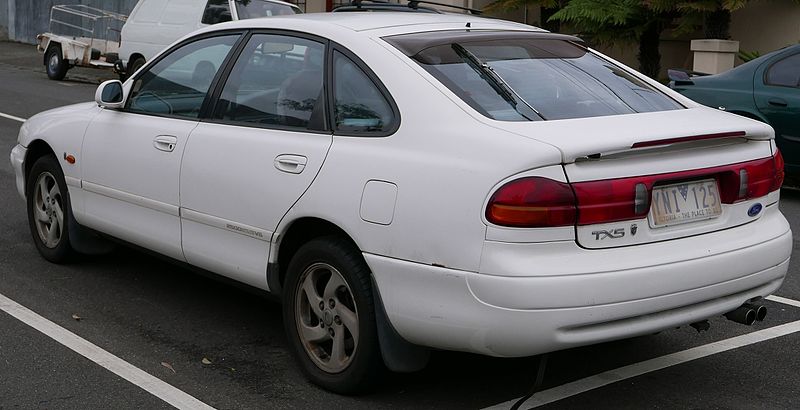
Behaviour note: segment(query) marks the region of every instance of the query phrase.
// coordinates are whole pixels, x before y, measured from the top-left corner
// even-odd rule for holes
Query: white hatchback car
[[[470,16],[388,12],[315,14],[225,23],[191,34],[160,54],[124,84],[110,80],[99,87],[95,101],[40,113],[24,123],[11,157],[20,194],[27,199],[32,237],[44,258],[60,264],[74,251],[97,251],[95,235],[110,236],[281,296],[288,339],[305,373],[314,382],[334,391],[348,393],[366,389],[383,369],[409,372],[424,367],[430,348],[471,352],[500,357],[518,357],[650,333],[724,314],[745,324],[764,317],[758,300],[777,290],[784,280],[792,247],[792,233],[778,206],[784,166],[768,125],[699,105],[583,45],[579,39],[513,23]]]

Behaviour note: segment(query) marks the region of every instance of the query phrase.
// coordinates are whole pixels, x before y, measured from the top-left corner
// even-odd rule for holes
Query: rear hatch
[[[782,180],[782,159],[776,158],[772,142],[773,132],[768,125],[706,107],[679,110],[579,119],[536,122],[496,122],[492,124],[508,131],[552,145],[561,151],[564,171],[575,195],[577,206],[576,236],[579,244],[587,248],[604,248],[642,244],[685,237],[729,228],[757,220],[763,208],[778,202],[778,189]]]

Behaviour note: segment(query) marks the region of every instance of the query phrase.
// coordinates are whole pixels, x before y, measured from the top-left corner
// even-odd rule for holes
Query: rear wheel
[[[145,59],[142,57],[137,57],[129,63],[127,73],[126,71],[126,76],[129,77],[135,73],[138,70],[145,64]]]
[[[45,156],[38,159],[33,165],[27,179],[26,196],[29,225],[34,242],[40,254],[50,262],[61,263],[66,262],[73,252],[69,239],[69,221],[71,209],[63,172],[54,156]]]
[[[337,393],[352,394],[369,390],[379,378],[384,369],[378,343],[372,294],[370,273],[360,253],[347,241],[339,237],[327,237],[313,240],[300,248],[293,258],[288,268],[283,307],[285,328],[294,353],[307,377],[317,385]]]
[[[61,46],[57,44],[51,44],[48,48],[45,57],[46,72],[49,78],[53,80],[63,80],[69,68],[68,64],[63,58]]]

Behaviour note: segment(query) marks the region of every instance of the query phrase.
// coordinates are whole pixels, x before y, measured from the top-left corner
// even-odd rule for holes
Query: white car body
[[[196,30],[210,25],[202,22],[203,16],[208,0],[139,0],[122,28],[119,55],[125,67],[133,60],[140,57],[148,61],[165,48],[180,38]],[[234,0],[229,0],[228,5],[232,21],[240,20]],[[300,12],[296,5],[278,0],[268,0],[269,2],[286,6]]]
[[[774,156],[773,131],[768,125],[699,105],[622,65],[626,72],[684,105],[684,109],[635,114],[549,121],[513,122],[493,120],[483,116],[382,37],[415,32],[457,30],[469,23],[472,30],[540,31],[530,26],[469,16],[398,13],[343,14],[304,15],[227,23],[200,31],[264,28],[308,33],[335,41],[362,59],[379,78],[399,108],[400,126],[391,136],[358,138],[153,117],[98,107],[92,102],[39,113],[24,124],[12,156],[20,195],[24,197],[26,156],[33,144],[49,145],[62,165],[76,221],[84,226],[264,290],[277,291],[268,279],[268,265],[278,264],[284,240],[298,221],[324,221],[341,229],[356,244],[371,271],[389,321],[403,339],[420,346],[506,357],[522,356],[657,332],[731,311],[747,301],[774,293],[784,281],[792,248],[792,233],[778,206],[779,192],[722,206],[723,214],[715,219],[651,230],[648,218],[576,227],[514,228],[495,225],[485,218],[490,196],[506,182],[531,175],[572,183],[717,167]],[[636,142],[741,131],[747,138],[715,139],[636,150],[629,148]],[[626,235],[617,242],[596,240],[594,231],[629,230],[636,223],[638,235]],[[172,135],[173,153],[154,149],[154,136]],[[301,173],[282,172],[278,168],[300,158]],[[761,203],[764,211],[750,217],[747,210]],[[74,165],[62,160],[67,153],[78,159]],[[129,95],[133,80],[124,83],[124,95]]]

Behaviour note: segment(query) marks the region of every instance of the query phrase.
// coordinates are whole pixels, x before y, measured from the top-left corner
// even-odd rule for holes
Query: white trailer
[[[51,8],[49,32],[37,35],[37,50],[44,53],[44,63],[48,77],[54,80],[62,80],[70,68],[77,66],[107,69],[114,69],[118,58],[118,51],[121,39],[121,29],[127,19],[127,15],[112,12],[84,5],[56,5]]]

